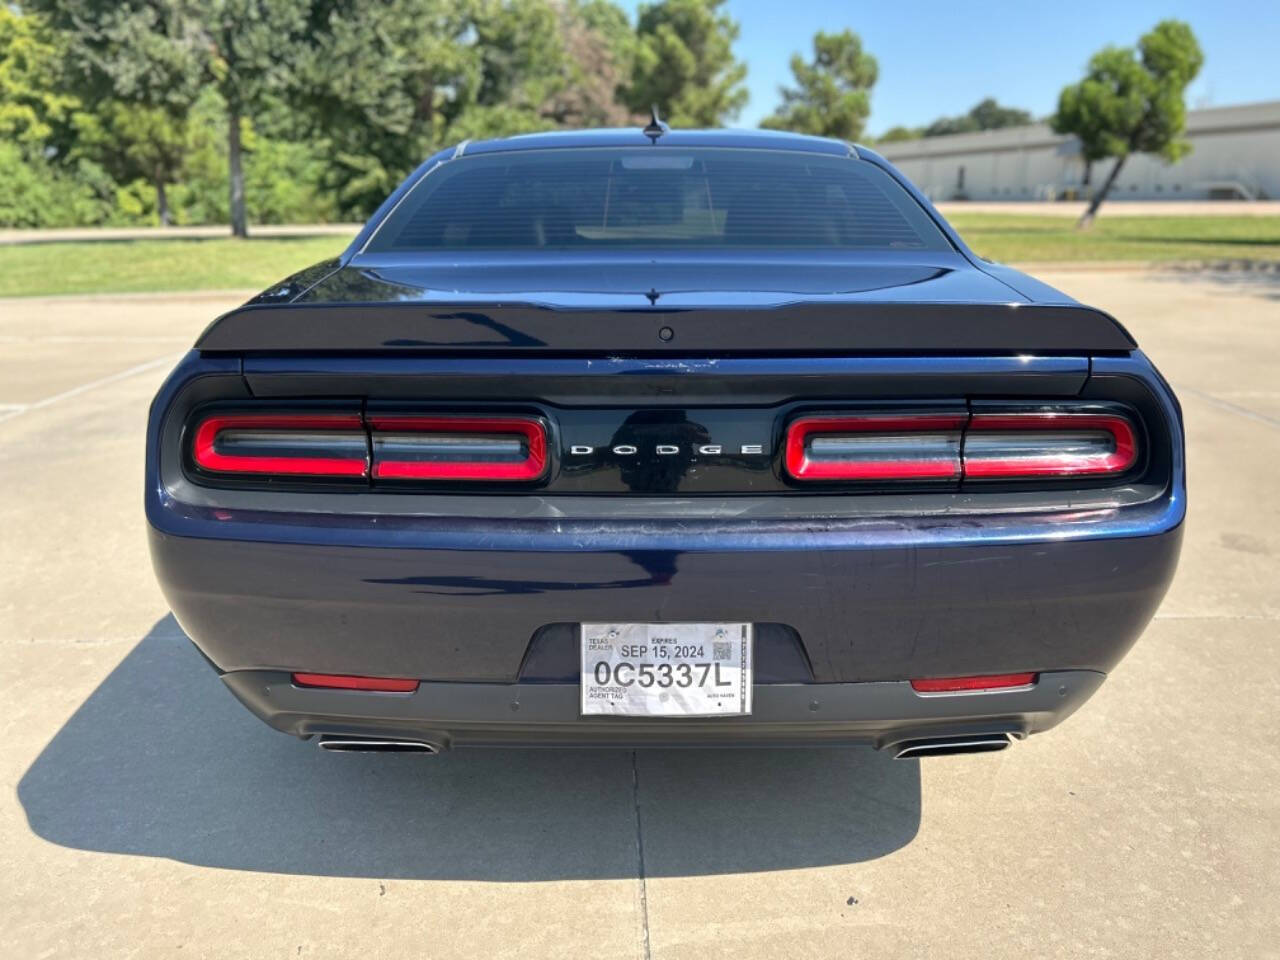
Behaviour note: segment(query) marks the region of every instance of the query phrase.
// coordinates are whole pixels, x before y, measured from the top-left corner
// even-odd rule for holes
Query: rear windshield
[[[376,252],[485,249],[599,249],[635,247],[784,248],[950,250],[949,243],[919,205],[889,176],[870,162],[844,157],[755,149],[650,147],[622,149],[549,149],[472,156],[445,163],[420,182],[379,229],[367,249]]]

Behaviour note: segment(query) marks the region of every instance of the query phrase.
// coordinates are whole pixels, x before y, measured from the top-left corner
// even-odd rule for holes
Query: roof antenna
[[[642,133],[651,139],[652,144],[656,144],[659,138],[671,129],[669,126],[660,119],[658,106],[654,103],[651,107],[651,118],[648,124],[643,128]]]

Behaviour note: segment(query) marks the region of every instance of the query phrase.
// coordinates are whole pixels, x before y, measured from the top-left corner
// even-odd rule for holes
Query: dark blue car
[[[155,572],[179,621],[236,697],[273,727],[336,749],[435,751],[462,745],[668,745],[865,743],[904,756],[997,749],[1058,722],[1086,701],[1144,629],[1174,575],[1186,506],[1181,415],[1168,386],[1119,322],[1021,273],[976,257],[916,189],[874,152],[831,140],[767,133],[649,129],[543,134],[459,145],[430,158],[391,195],[343,255],[300,272],[211,324],[161,389],[150,412],[145,500]]]

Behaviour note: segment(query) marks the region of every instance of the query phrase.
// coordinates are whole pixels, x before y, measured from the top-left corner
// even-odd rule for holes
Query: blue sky
[[[741,26],[736,55],[748,62],[751,100],[734,125],[753,126],[777,104],[777,86],[790,81],[788,62],[793,51],[811,56],[811,38],[816,31],[854,29],[881,66],[867,131],[875,135],[896,124],[919,125],[945,114],[960,114],[987,95],[1042,116],[1053,111],[1061,86],[1078,79],[1090,55],[1105,44],[1129,45],[1162,18],[1173,16],[1190,22],[1206,54],[1206,64],[1187,97],[1191,106],[1225,105],[1280,97],[1280,8],[1273,3],[1227,0],[1209,3],[1073,0],[1050,5],[1040,2],[942,2],[938,0],[880,0],[876,3],[824,0],[729,0],[728,9]],[[638,0],[623,0],[634,11]]]

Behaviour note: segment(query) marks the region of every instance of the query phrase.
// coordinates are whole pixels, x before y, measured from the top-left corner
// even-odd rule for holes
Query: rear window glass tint
[[[890,176],[868,162],[852,158],[772,150],[658,147],[619,149],[546,149],[465,157],[443,164],[417,185],[380,228],[367,249],[374,251],[568,248],[593,249],[633,247],[950,249],[949,243],[919,205]]]

